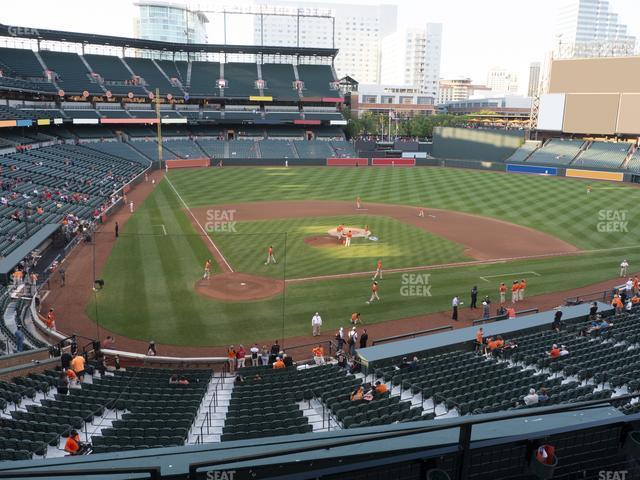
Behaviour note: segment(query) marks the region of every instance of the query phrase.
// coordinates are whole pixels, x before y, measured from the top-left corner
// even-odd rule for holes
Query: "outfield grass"
[[[117,333],[134,338],[181,345],[213,345],[279,338],[285,336],[310,334],[310,316],[320,310],[327,330],[343,325],[352,311],[359,310],[369,324],[448,309],[452,295],[462,293],[464,301],[472,284],[477,284],[481,293],[495,295],[500,276],[485,282],[479,277],[501,275],[509,281],[515,272],[536,271],[528,276],[527,296],[584,286],[614,277],[621,258],[626,257],[633,267],[640,264],[640,250],[637,246],[638,230],[635,213],[629,209],[629,233],[597,232],[596,225],[600,209],[621,209],[637,200],[637,189],[598,182],[589,197],[582,181],[437,169],[337,169],[321,168],[277,169],[236,169],[172,171],[169,177],[189,205],[196,206],[254,200],[321,199],[350,199],[359,188],[345,188],[351,184],[360,186],[363,201],[405,203],[455,209],[503,218],[546,231],[586,249],[628,246],[627,250],[610,250],[586,255],[428,271],[431,296],[404,296],[402,274],[385,275],[380,287],[382,303],[365,306],[369,293],[370,278],[360,277],[288,285],[285,293],[266,301],[239,303],[218,302],[195,294],[193,284],[201,274],[203,259],[209,256],[204,237],[195,231],[168,183],[163,181],[129,220],[101,275],[108,286],[97,295],[99,324]],[[293,239],[336,225],[335,219],[323,219],[308,223],[290,219],[237,225],[246,234],[276,229],[289,231]],[[229,237],[223,248],[233,263],[254,272],[279,275],[281,271],[262,272],[263,240],[254,243],[249,253],[237,248],[238,238]],[[342,249],[322,251],[317,249],[321,257],[314,269],[340,268],[344,261],[352,262],[348,268],[371,270],[377,255],[340,259]],[[288,274],[304,275],[304,245],[288,247]],[[457,246],[448,242],[449,252],[398,251],[398,260],[417,261],[426,255],[462,255]],[[395,220],[370,218],[370,227],[378,221],[414,229]],[[420,239],[436,243],[444,240],[419,230]],[[86,313],[95,318],[95,304],[89,303]],[[168,235],[160,234],[163,224]]]
[[[616,245],[636,245],[640,236],[640,215],[634,207],[640,200],[640,189],[618,183],[590,182],[574,179],[498,173],[458,169],[424,168],[340,168],[314,167],[294,168],[273,167],[269,168],[232,168],[170,171],[169,177],[188,205],[192,208],[224,203],[276,200],[344,200],[353,201],[358,194],[364,203],[369,202],[413,205],[454,210],[497,218],[526,226],[549,233],[583,249],[607,248]],[[628,232],[599,232],[597,228],[601,210],[621,211],[627,209]],[[590,194],[586,194],[586,186],[591,183],[595,190]]]

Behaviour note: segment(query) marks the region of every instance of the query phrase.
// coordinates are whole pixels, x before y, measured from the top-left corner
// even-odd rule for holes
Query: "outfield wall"
[[[524,131],[515,131],[487,129],[488,130],[445,127],[435,127],[433,134],[433,140],[432,155],[439,158],[488,161],[505,160],[525,141]]]

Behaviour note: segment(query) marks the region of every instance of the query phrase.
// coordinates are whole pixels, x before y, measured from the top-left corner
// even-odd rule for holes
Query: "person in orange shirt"
[[[376,381],[374,390],[376,394],[381,395],[386,393],[387,391],[388,393],[388,387],[383,383],[379,381]]]
[[[640,302],[640,298],[636,293],[631,299],[632,305],[638,305]]]
[[[231,345],[228,349],[228,353],[227,353],[230,372],[233,372],[235,368],[236,362],[236,351],[233,345]]]
[[[285,368],[285,365],[281,358],[282,357],[277,357],[275,362],[273,364],[273,369],[280,369]]]
[[[80,437],[76,430],[71,430],[71,431],[65,443],[64,450],[71,455],[79,455],[81,446]]]
[[[615,309],[616,314],[621,314],[624,307],[623,303],[618,294],[616,294],[613,299],[611,303],[611,304]]]
[[[210,279],[211,275],[211,260],[209,259],[207,260],[206,261],[204,267],[204,272],[203,279]]]
[[[343,224],[340,224],[337,228],[338,238],[341,240],[343,236],[344,227]]]
[[[356,325],[361,322],[360,313],[358,312],[353,312],[350,321],[351,324]]]
[[[56,318],[55,313],[53,308],[50,308],[48,314],[47,312],[46,324],[48,329],[51,330],[56,330],[56,326],[55,323]]]
[[[372,280],[376,280],[376,278],[378,278],[382,279],[382,261],[380,258],[377,262],[377,266],[375,274],[372,279]]]
[[[504,304],[506,300],[506,286],[504,282],[502,283],[501,283],[499,288],[500,302],[502,304]]]
[[[352,237],[353,235],[351,230],[349,230],[346,235],[346,239],[345,246],[348,247],[350,246]]]
[[[372,282],[371,291],[371,295],[370,299],[365,303],[370,304],[375,299],[379,301],[380,299],[378,295],[378,285],[377,281]]]
[[[314,347],[312,351],[314,359],[316,365],[323,365],[325,364],[324,351],[323,347],[321,345],[317,345],[319,346]]]
[[[507,308],[507,313],[508,319],[511,319],[516,318],[516,311],[513,305],[512,305]]]
[[[84,377],[85,371],[86,360],[83,356],[78,354],[72,359],[71,364],[71,368],[77,376],[80,382],[82,382]]]
[[[524,296],[526,285],[526,281],[523,279],[522,279],[519,284],[519,290],[518,288],[519,295],[518,299],[519,301],[523,301],[524,300]]]
[[[519,290],[520,286],[518,282],[519,281],[514,281],[512,285],[511,292],[511,301],[512,303],[516,303],[518,301],[519,297]]]
[[[633,278],[633,291],[635,294],[639,293],[640,290],[639,285],[639,280],[637,275],[636,274]]]
[[[556,358],[560,357],[560,350],[556,344],[555,343],[552,347],[552,348],[549,353],[550,357],[552,358]]]
[[[273,246],[270,246],[268,249],[268,255],[267,260],[265,263],[265,265],[267,265],[272,262],[273,263],[274,263],[275,265],[276,261],[273,251]]]

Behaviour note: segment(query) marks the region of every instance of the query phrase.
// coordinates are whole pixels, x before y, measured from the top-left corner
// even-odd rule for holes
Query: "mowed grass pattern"
[[[280,278],[294,278],[375,270],[378,258],[382,260],[384,268],[402,268],[420,265],[430,265],[472,260],[462,254],[465,247],[391,218],[366,215],[362,216],[328,217],[287,219],[238,223],[235,233],[212,234],[212,238],[236,271]],[[336,227],[339,223],[361,228],[366,225],[379,240],[373,241],[362,238],[354,238],[350,247],[331,247],[314,247],[304,242],[306,237],[327,236],[328,230]],[[278,264],[265,265],[267,249],[272,244]],[[286,273],[284,262],[286,244]]]
[[[606,248],[618,245],[636,245],[640,236],[640,217],[635,206],[640,200],[640,189],[616,183],[594,182],[573,179],[497,173],[458,169],[424,168],[340,168],[314,167],[294,168],[266,167],[262,168],[232,168],[171,171],[169,177],[188,205],[194,207],[225,203],[273,200],[298,200],[302,199],[354,201],[358,194],[365,205],[369,202],[412,205],[454,210],[497,218],[526,226],[546,232],[584,249]],[[628,232],[598,232],[601,210],[620,212],[626,210]],[[595,188],[590,195],[585,192],[590,183]]]
[[[366,305],[370,290],[370,276],[288,284],[286,292],[267,301],[237,303],[217,302],[197,295],[192,286],[202,273],[203,260],[210,256],[204,236],[197,234],[170,186],[164,180],[130,219],[101,274],[107,285],[98,295],[99,324],[123,336],[178,345],[214,345],[243,342],[247,344],[310,333],[310,318],[316,310],[322,313],[325,332],[346,324],[352,311],[361,311],[366,322],[374,323],[450,309],[451,296],[459,293],[467,303],[469,289],[477,283],[481,295],[488,294],[495,298],[498,282],[512,280],[514,272],[535,271],[541,276],[528,275],[528,296],[580,287],[615,277],[621,259],[626,256],[633,268],[640,263],[634,212],[629,208],[629,233],[598,233],[595,226],[599,209],[623,209],[637,199],[637,189],[601,183],[594,185],[594,192],[587,197],[586,182],[439,169],[248,169],[241,168],[170,172],[170,178],[185,200],[193,206],[246,201],[299,199],[303,198],[353,200],[360,184],[363,201],[413,204],[470,211],[503,218],[547,231],[584,248],[628,248],[591,254],[532,261],[442,269],[428,271],[431,296],[406,296],[403,274],[386,274],[380,286],[381,303]],[[239,239],[229,236],[229,244],[223,247],[233,261],[246,268],[263,265],[266,246],[260,238],[249,253],[235,247]],[[293,237],[316,231],[311,222],[288,220],[267,222],[270,230],[290,230]],[[264,231],[263,221],[238,225],[241,231]],[[293,273],[305,255],[302,250],[290,252]],[[277,277],[284,273],[280,262],[266,273]],[[461,252],[449,243],[451,250],[434,254],[457,256]],[[362,260],[369,270],[375,266],[376,255]],[[319,230],[336,220],[315,219]],[[87,305],[87,313],[95,318],[95,304]],[[169,235],[160,237],[158,225],[164,225]],[[483,283],[481,276],[504,275]],[[275,237],[276,255],[280,248]],[[370,222],[389,220],[372,218]],[[314,268],[323,268],[321,260]],[[435,252],[418,252],[418,256]]]

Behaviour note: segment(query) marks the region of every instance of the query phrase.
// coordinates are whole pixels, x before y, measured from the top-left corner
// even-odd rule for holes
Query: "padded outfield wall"
[[[489,129],[485,130],[448,127],[435,127],[433,134],[433,144],[432,155],[437,158],[489,161],[502,161],[508,158],[524,141],[524,131],[513,131]]]

